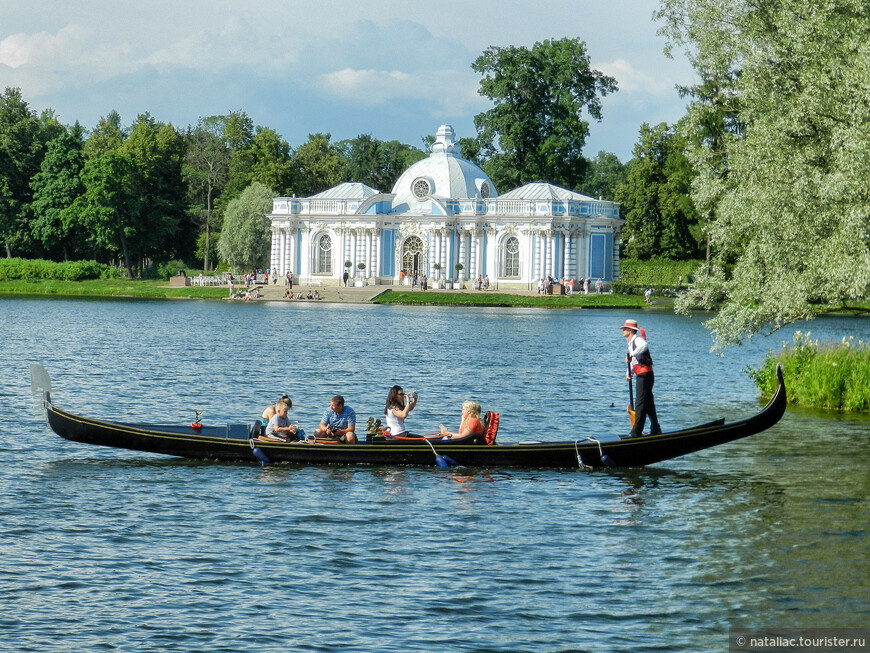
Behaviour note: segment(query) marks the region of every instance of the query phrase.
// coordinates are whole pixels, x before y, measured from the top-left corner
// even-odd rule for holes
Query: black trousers
[[[632,437],[641,436],[646,419],[649,417],[650,423],[650,434],[654,435],[662,432],[657,417],[653,394],[654,378],[654,373],[651,371],[647,373],[636,375],[636,397],[635,408],[636,416],[635,423],[631,430]]]

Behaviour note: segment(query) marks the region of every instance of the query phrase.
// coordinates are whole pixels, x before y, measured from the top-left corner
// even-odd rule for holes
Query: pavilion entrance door
[[[411,236],[403,243],[402,269],[406,277],[422,273],[422,262],[423,242],[418,236]]]

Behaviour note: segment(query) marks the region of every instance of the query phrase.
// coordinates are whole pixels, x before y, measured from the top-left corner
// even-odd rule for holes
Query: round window
[[[431,194],[431,186],[428,180],[423,178],[419,178],[413,182],[412,187],[413,195],[419,199],[423,199]]]
[[[319,240],[319,246],[322,251],[331,251],[331,238],[327,235],[322,235]]]
[[[486,199],[490,197],[491,191],[489,183],[487,181],[483,181],[480,186],[480,194],[481,198]]]

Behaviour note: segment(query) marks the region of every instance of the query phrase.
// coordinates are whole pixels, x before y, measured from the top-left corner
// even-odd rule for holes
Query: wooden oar
[[[628,385],[629,389],[629,405],[627,406],[627,410],[630,420],[631,427],[634,426],[636,418],[636,413],[634,409],[633,388],[631,378],[631,368],[630,359],[627,358]]]

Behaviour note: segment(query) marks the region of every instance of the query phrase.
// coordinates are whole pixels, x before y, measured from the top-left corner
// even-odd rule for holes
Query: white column
[[[559,248],[557,244],[557,238],[558,234],[555,232],[550,232],[549,239],[551,253],[550,260],[551,275],[558,279],[561,275],[561,271],[558,265],[558,253]]]
[[[465,279],[465,275],[468,271],[467,254],[467,245],[466,247],[467,233],[463,230],[458,230],[459,240],[459,254],[457,262],[464,264],[464,269],[457,274],[457,279],[461,280]]]
[[[301,235],[302,235],[299,245],[299,250],[297,254],[300,267],[300,284],[302,278],[307,278],[311,275],[310,260],[310,228],[305,228]]]
[[[427,258],[429,267],[425,272],[427,276],[431,275],[433,279],[437,279],[437,275],[435,275],[433,265],[440,260],[437,257],[437,244],[438,240],[437,231],[433,231],[429,233],[429,240],[428,238],[429,245],[428,249],[429,249]]]
[[[356,269],[357,259],[356,245],[357,237],[356,230],[352,230],[350,234],[350,250],[349,259],[352,264],[350,271],[350,277],[356,277],[357,273],[357,267]]]
[[[553,257],[554,253],[553,232],[547,232],[547,238],[545,244],[546,251],[544,255],[544,275],[552,275],[556,272],[553,268]]]
[[[588,263],[588,259],[589,241],[588,243],[589,232],[588,227],[584,226],[581,229],[578,234],[578,254],[577,258],[578,262],[578,269],[577,273],[579,277],[586,278],[589,276]]]
[[[576,278],[576,233],[570,230],[566,235],[565,260],[565,274],[569,279]]]
[[[366,268],[364,276],[367,278],[371,278],[373,269],[372,260],[372,243],[371,230],[367,228],[364,232],[364,238],[365,256]]]

